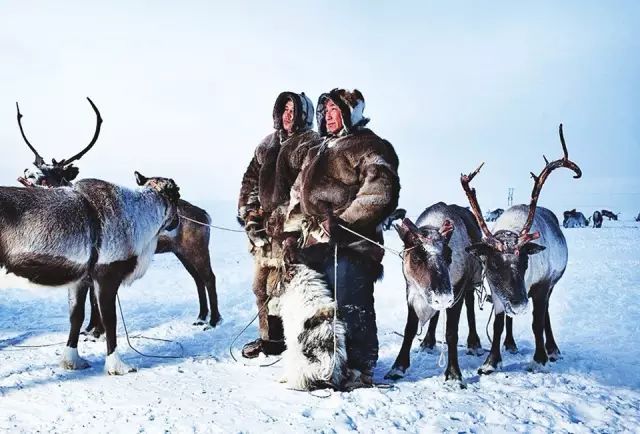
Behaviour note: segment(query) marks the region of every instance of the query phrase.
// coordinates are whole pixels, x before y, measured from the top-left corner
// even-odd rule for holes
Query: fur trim
[[[303,265],[295,265],[293,278],[287,285],[284,295],[280,299],[280,312],[283,322],[287,350],[283,356],[284,367],[285,371],[283,380],[287,382],[289,387],[296,390],[309,390],[329,385],[339,387],[345,377],[347,361],[344,324],[339,320],[333,321],[336,305],[322,275]]]
[[[311,100],[306,96],[304,92],[297,94],[293,92],[285,91],[278,95],[274,105],[273,113],[274,129],[279,130],[283,130],[282,119],[283,110],[288,100],[292,101],[294,105],[294,132],[309,130],[313,128],[314,110]]]
[[[325,113],[327,100],[334,102],[341,110],[343,122],[345,132],[348,133],[355,129],[365,126],[370,120],[364,117],[363,113],[365,106],[365,101],[361,92],[356,89],[349,91],[344,89],[334,88],[331,92],[322,94],[319,98],[317,105],[317,110],[316,114],[318,125],[318,130],[321,136],[329,135],[326,129]]]

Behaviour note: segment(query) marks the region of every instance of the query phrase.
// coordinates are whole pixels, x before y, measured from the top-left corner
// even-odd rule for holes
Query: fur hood
[[[327,100],[331,100],[340,108],[344,125],[343,130],[348,133],[355,129],[365,126],[370,120],[363,116],[365,105],[364,97],[360,91],[356,89],[349,91],[342,89],[336,88],[328,93],[324,93],[319,97],[317,105],[317,113],[318,131],[322,137],[329,135],[326,129],[325,113]]]
[[[288,91],[284,91],[277,98],[274,105],[273,113],[274,129],[279,131],[283,129],[282,120],[282,116],[284,112],[284,108],[288,100],[291,99],[294,105],[294,124],[293,131],[296,132],[308,130],[313,128],[314,112],[314,108],[311,100],[306,96],[304,92],[298,94]]]

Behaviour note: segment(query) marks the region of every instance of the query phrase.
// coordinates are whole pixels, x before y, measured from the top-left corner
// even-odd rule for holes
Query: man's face
[[[343,122],[341,110],[339,108],[333,101],[327,100],[325,112],[325,118],[327,131],[332,134],[337,134],[342,130],[343,126]]]
[[[284,128],[286,132],[290,134],[292,132],[294,123],[294,105],[292,101],[288,100],[284,107],[284,111],[282,115],[282,123]]]

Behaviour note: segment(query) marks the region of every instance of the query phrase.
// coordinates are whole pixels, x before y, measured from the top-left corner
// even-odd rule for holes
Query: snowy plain
[[[245,361],[238,356],[242,344],[258,335],[255,323],[233,344],[237,362],[229,355],[230,344],[257,312],[251,288],[252,264],[243,234],[212,230],[211,248],[223,323],[211,330],[192,325],[198,311],[195,285],[175,256],[157,255],[145,277],[119,291],[129,334],[172,340],[168,342],[132,339],[132,344],[145,353],[157,355],[183,355],[177,359],[142,358],[128,347],[119,316],[118,348],[124,360],[138,367],[138,372],[119,377],[104,374],[105,342],[80,341],[79,351],[92,365],[83,371],[66,371],[58,366],[68,331],[67,293],[64,289],[31,290],[18,288],[3,290],[0,300],[0,430],[6,432],[396,432],[640,432],[640,374],[637,367],[640,350],[640,304],[636,302],[640,287],[640,223],[629,221],[606,222],[603,229],[565,229],[569,250],[569,267],[551,297],[550,311],[555,335],[564,358],[548,366],[547,372],[531,373],[526,370],[534,349],[530,312],[514,320],[514,333],[520,352],[514,355],[503,351],[503,368],[494,374],[480,377],[476,371],[485,359],[460,351],[460,365],[468,388],[445,383],[442,369],[437,364],[439,353],[421,353],[416,339],[407,376],[390,389],[362,389],[349,393],[308,393],[291,391],[278,382],[282,366],[259,367],[278,359],[272,357]],[[374,379],[381,382],[398,353],[406,316],[405,293],[399,258],[389,255],[385,257],[385,277],[376,287],[376,304],[381,352]],[[208,207],[214,223],[235,228],[232,205],[222,203]],[[478,330],[485,349],[490,346],[484,329],[491,309],[486,303],[483,310],[476,309]],[[387,245],[398,248],[400,243],[394,232],[386,233]],[[466,342],[467,326],[462,315],[460,345]],[[23,348],[18,345],[58,344],[39,348]]]

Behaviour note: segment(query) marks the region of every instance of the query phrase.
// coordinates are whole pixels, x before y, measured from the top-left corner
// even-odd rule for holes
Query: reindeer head
[[[478,174],[484,163],[479,166],[476,170],[468,175],[461,174],[461,183],[470,203],[472,211],[483,233],[483,240],[468,247],[467,251],[475,255],[481,259],[495,301],[503,306],[506,313],[511,316],[519,314],[525,311],[528,302],[525,284],[525,273],[527,269],[529,256],[541,252],[545,247],[532,242],[540,237],[539,232],[530,233],[541,188],[551,172],[560,167],[564,167],[576,172],[574,178],[581,178],[581,170],[576,164],[569,160],[561,124],[559,128],[560,138],[564,153],[564,157],[558,160],[550,162],[544,157],[546,164],[540,175],[531,174],[534,180],[534,184],[527,219],[519,233],[506,230],[502,230],[493,235],[488,228],[478,203],[475,189],[469,187],[469,183]]]
[[[140,186],[152,189],[159,193],[166,201],[168,209],[168,217],[164,229],[170,231],[176,228],[179,223],[179,217],[177,211],[177,207],[180,197],[179,188],[173,179],[161,177],[145,177],[136,170],[134,173],[136,179],[136,183]]]
[[[429,305],[436,311],[450,307],[454,299],[449,273],[449,268],[452,258],[452,252],[448,244],[451,238],[454,228],[449,220],[445,220],[440,228],[424,226],[419,228],[408,218],[404,218],[401,223],[395,227],[404,244],[403,263],[403,272],[408,287],[423,292]]]
[[[75,161],[80,159],[95,143],[99,135],[102,121],[100,114],[97,108],[91,100],[87,98],[97,117],[97,123],[94,135],[90,143],[82,151],[70,158],[59,161],[53,158],[52,163],[46,163],[26,137],[21,123],[22,115],[19,109],[18,103],[16,103],[17,111],[17,118],[21,134],[24,140],[35,156],[34,167],[25,169],[24,176],[19,177],[18,181],[26,187],[43,187],[48,188],[65,186],[69,186],[79,173],[79,169],[72,164]]]

